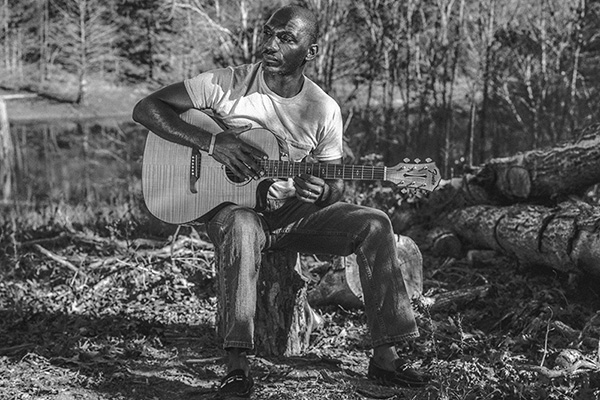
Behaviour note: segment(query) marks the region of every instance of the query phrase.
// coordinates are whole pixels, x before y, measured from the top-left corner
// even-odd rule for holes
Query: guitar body
[[[304,173],[327,179],[360,180],[379,180],[391,182],[409,190],[432,191],[437,187],[441,179],[439,171],[433,162],[427,158],[425,165],[417,159],[414,163],[404,162],[392,167],[365,165],[351,165],[281,161],[278,139],[273,133],[265,129],[252,129],[240,134],[240,139],[265,153],[269,159],[257,161],[264,175],[264,179],[239,181],[229,170],[206,153],[166,140],[151,132],[148,133],[143,157],[142,176],[142,191],[148,210],[160,220],[174,224],[188,223],[201,218],[205,221],[221,204],[230,203],[253,208],[257,206],[257,191],[261,182],[268,178],[289,178]],[[181,115],[183,120],[214,134],[218,134],[224,130],[216,121],[201,111],[193,109]],[[265,199],[260,199],[261,206]]]
[[[192,148],[168,141],[149,131],[146,141],[143,158],[142,175],[142,189],[147,208],[154,216],[163,221],[174,224],[188,223],[204,216],[223,203],[232,203],[253,208],[256,204],[256,192],[260,181],[254,180],[236,182],[226,174],[226,168],[203,151],[195,153],[197,160],[195,167]],[[249,144],[264,151],[272,159],[278,160],[280,156],[277,140],[270,131],[262,129],[252,129],[243,133],[240,138]],[[216,134],[223,130],[213,119],[201,111],[192,109],[181,115],[185,121]]]

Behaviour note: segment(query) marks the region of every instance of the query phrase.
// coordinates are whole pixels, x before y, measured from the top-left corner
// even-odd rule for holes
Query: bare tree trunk
[[[406,0],[406,14],[405,18],[406,24],[406,33],[405,56],[406,60],[404,73],[405,77],[405,92],[404,106],[405,122],[405,133],[406,143],[409,144],[411,140],[410,106],[411,102],[411,68],[413,64],[413,48],[414,44],[413,41],[414,39],[412,31],[413,27],[412,20],[414,12],[414,0]],[[413,68],[419,68],[417,63]]]
[[[5,100],[0,97],[0,159],[1,163],[0,174],[0,188],[2,191],[2,200],[6,201],[11,198],[13,185],[14,161],[14,148],[10,132]]]
[[[567,112],[571,132],[573,132],[575,127],[575,120],[576,116],[575,114],[576,106],[577,84],[579,72],[579,66],[583,42],[582,24],[587,12],[587,0],[579,0],[579,9],[580,9],[577,20],[575,34],[575,50],[573,58],[573,65],[572,69],[569,94],[567,104]]]
[[[43,83],[48,78],[49,68],[48,69],[50,59],[48,42],[49,32],[49,0],[44,0],[42,7],[41,18],[41,23],[42,27],[40,30],[40,68],[39,66],[40,74],[40,81]]]
[[[85,104],[86,98],[85,94],[86,90],[87,50],[87,35],[86,31],[87,5],[87,0],[79,0],[79,31],[80,37],[79,50],[78,79],[78,90],[76,102],[78,104]]]
[[[474,153],[473,155],[474,149],[474,143],[476,118],[476,104],[474,99],[471,99],[470,114],[467,137],[466,141],[465,150],[466,159],[465,161],[466,165],[470,166],[474,165]]]
[[[11,52],[10,33],[9,25],[10,19],[10,10],[8,4],[8,0],[4,0],[2,7],[2,19],[3,43],[3,60],[4,66],[6,70],[10,71],[10,56]]]
[[[489,4],[487,27],[485,34],[486,39],[485,46],[485,57],[483,75],[483,95],[480,113],[479,130],[479,149],[477,163],[482,163],[485,159],[485,151],[486,135],[489,98],[491,75],[492,71],[491,71],[493,59],[492,51],[493,47],[493,37],[495,25],[495,14],[494,10],[495,4],[495,0],[491,0]]]

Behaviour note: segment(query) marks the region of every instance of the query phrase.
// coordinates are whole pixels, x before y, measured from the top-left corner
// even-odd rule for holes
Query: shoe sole
[[[394,382],[389,380],[374,376],[367,375],[368,379],[372,380],[382,385],[387,386],[397,386],[405,388],[421,388],[427,386],[428,382],[403,381],[398,381]]]

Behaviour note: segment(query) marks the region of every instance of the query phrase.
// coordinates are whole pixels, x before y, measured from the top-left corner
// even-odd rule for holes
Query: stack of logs
[[[467,248],[490,249],[514,257],[524,266],[540,266],[572,273],[588,273],[600,277],[600,204],[583,200],[595,195],[595,185],[600,183],[600,137],[597,132],[581,136],[578,140],[547,149],[530,151],[510,157],[493,159],[471,174],[446,181],[419,206],[418,212],[413,208],[399,208],[392,217],[396,230],[407,235],[422,238],[419,242],[439,256],[461,256]],[[423,236],[425,226],[428,233]]]

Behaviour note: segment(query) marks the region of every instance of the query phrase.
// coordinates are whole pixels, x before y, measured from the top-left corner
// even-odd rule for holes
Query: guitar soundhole
[[[248,179],[242,179],[235,175],[229,168],[225,167],[225,172],[227,179],[233,183],[238,184],[244,183],[250,180]]]

